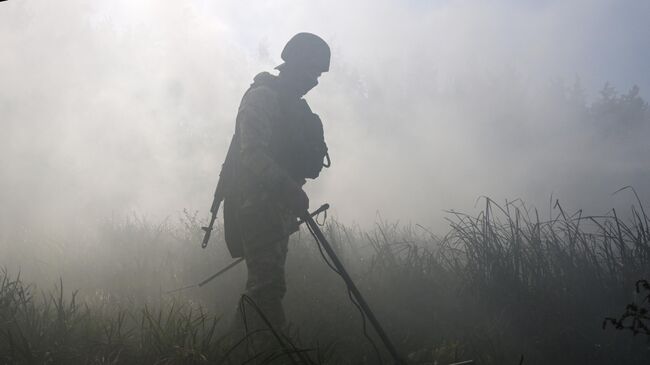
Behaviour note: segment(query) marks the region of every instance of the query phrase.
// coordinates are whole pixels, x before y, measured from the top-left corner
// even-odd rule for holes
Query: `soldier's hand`
[[[279,191],[280,197],[289,211],[297,217],[301,217],[308,211],[309,205],[309,200],[306,194],[302,188],[302,184],[293,180],[287,179]]]

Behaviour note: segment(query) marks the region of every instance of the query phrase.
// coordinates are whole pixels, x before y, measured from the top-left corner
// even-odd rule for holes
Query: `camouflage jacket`
[[[242,215],[250,216],[255,211],[265,215],[265,220],[271,222],[278,230],[288,234],[294,229],[296,217],[291,214],[286,206],[287,200],[292,198],[305,182],[305,178],[313,178],[317,176],[322,164],[323,156],[327,151],[323,136],[322,125],[317,115],[312,112],[304,99],[291,98],[284,94],[276,76],[262,72],[255,77],[254,82],[242,98],[236,120],[236,132],[233,143],[237,143],[234,149],[235,156],[229,186],[224,205],[224,217],[226,225],[226,240],[233,256],[237,256],[232,247],[239,245],[241,231],[246,223],[241,220]]]

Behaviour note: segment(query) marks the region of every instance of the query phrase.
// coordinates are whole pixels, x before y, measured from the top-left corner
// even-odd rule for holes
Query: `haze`
[[[645,101],[650,90],[649,3],[634,1],[471,2],[467,1],[249,2],[227,1],[112,1],[108,2],[12,0],[0,4],[0,124],[0,226],[5,246],[18,230],[59,230],[133,212],[157,219],[177,216],[184,208],[206,219],[219,171],[232,133],[239,100],[257,72],[273,70],[285,41],[299,31],[312,31],[328,41],[333,50],[332,68],[307,97],[314,111],[322,117],[334,166],[307,187],[314,208],[327,201],[340,222],[370,226],[379,219],[417,223],[445,233],[444,210],[473,211],[476,198],[485,194],[498,201],[518,198],[547,212],[551,195],[573,210],[583,208],[594,215],[631,202],[630,193],[611,194],[622,186],[633,185],[646,202],[650,194],[648,123],[622,135],[570,119],[563,95],[581,95],[589,107],[607,81],[621,94],[638,85]]]

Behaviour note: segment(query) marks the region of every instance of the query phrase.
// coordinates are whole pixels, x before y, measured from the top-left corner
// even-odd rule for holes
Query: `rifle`
[[[226,190],[226,184],[232,179],[231,172],[234,146],[236,145],[236,134],[234,134],[231,141],[228,151],[220,172],[218,182],[215,190],[213,202],[210,211],[212,215],[208,226],[201,227],[204,232],[205,232],[201,247],[205,249],[208,244],[216,217],[221,204],[225,197]]]

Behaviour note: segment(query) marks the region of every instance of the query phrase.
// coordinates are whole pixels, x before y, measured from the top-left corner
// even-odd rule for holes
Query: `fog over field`
[[[642,124],[597,126],[582,111],[596,101],[606,82],[622,95],[638,84],[643,100],[650,95],[649,3],[637,1],[363,1],[257,2],[221,1],[114,1],[106,2],[13,0],[0,4],[0,165],[0,222],[3,245],[11,244],[12,232],[43,229],[65,231],[69,227],[134,212],[156,219],[177,216],[184,208],[206,218],[220,167],[232,134],[239,100],[257,72],[273,70],[285,41],[299,31],[312,31],[331,43],[333,67],[307,97],[314,111],[322,116],[334,166],[306,186],[314,208],[327,201],[340,221],[368,227],[379,219],[417,223],[445,232],[444,210],[473,211],[476,198],[485,194],[498,201],[520,198],[547,214],[551,195],[573,210],[580,208],[597,215],[617,206],[628,208],[634,197],[629,193],[611,194],[625,185],[634,185],[645,202],[650,196],[650,169],[647,114]]]
[[[640,364],[650,356],[650,175],[650,2],[632,0],[520,1],[384,0],[334,1],[0,0],[0,363],[23,364],[258,364],[276,360],[313,365],[377,364],[379,359],[404,358],[414,364],[450,364],[470,359],[481,365],[522,364]],[[332,204],[322,230],[396,348],[371,328],[342,279],[322,261],[325,255],[306,228],[291,237],[287,257],[281,240],[246,239],[247,261],[203,286],[193,285],[233,262],[224,242],[221,211],[207,249],[199,248],[221,166],[233,134],[239,101],[259,71],[275,72],[284,44],[298,32],[316,33],[331,45],[331,68],[305,98],[322,120],[333,166],[305,186],[313,210],[326,202]],[[264,288],[267,292],[258,302],[280,317],[284,305],[288,325],[270,342],[268,327],[241,334],[230,325],[234,312]],[[243,215],[251,227],[280,229],[263,216]],[[249,272],[247,298],[241,294]],[[270,349],[255,348],[255,342],[264,342]]]

